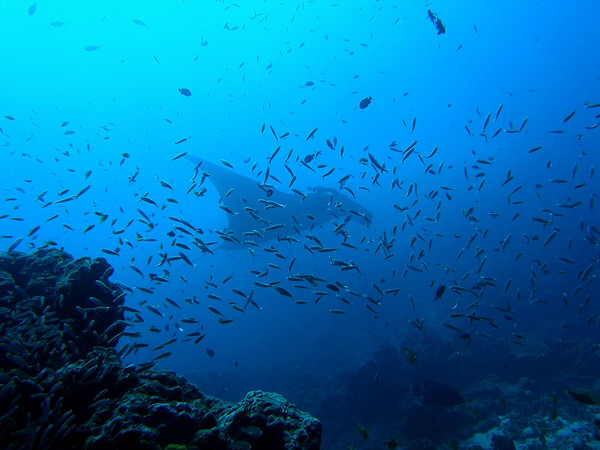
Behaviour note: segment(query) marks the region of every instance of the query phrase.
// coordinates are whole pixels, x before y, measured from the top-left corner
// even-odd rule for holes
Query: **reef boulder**
[[[183,378],[171,373],[123,364],[115,348],[120,334],[126,327],[123,308],[125,296],[119,285],[108,281],[114,271],[104,259],[74,258],[60,249],[41,249],[30,255],[16,252],[0,255],[0,441],[5,448],[158,449],[164,448],[213,449],[320,449],[321,424],[307,413],[298,410],[278,394],[252,391],[239,403],[233,404],[205,395]]]

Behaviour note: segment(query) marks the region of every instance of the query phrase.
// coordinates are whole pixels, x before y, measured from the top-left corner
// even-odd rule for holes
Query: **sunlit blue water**
[[[53,242],[76,256],[106,257],[116,270],[113,278],[134,289],[126,304],[141,311],[142,322],[131,314],[132,328],[143,336],[120,344],[149,343],[125,360],[142,364],[168,349],[173,355],[157,361],[157,367],[184,374],[209,393],[236,401],[249,389],[276,390],[324,421],[326,446],[366,443],[355,430],[357,422],[384,423],[379,440],[402,434],[396,410],[380,414],[384,400],[405,401],[415,381],[432,378],[464,389],[492,375],[511,381],[526,376],[562,393],[564,379],[584,379],[598,363],[594,340],[598,332],[599,185],[600,77],[596,2],[394,2],[154,2],[105,2],[95,5],[54,2],[4,4],[1,19],[0,120],[3,170],[0,230],[4,250],[22,235],[21,252]],[[263,184],[268,166],[274,188],[293,195],[288,184],[305,193],[315,186],[338,189],[344,176],[342,193],[374,213],[371,226],[349,213],[293,237],[297,242],[274,241],[240,250],[218,249],[223,240],[212,230],[227,231],[228,221],[209,179],[191,189],[195,166],[184,158],[172,159],[183,151],[222,166],[225,159],[237,173]],[[203,253],[169,216],[184,219],[200,229],[214,254]],[[392,348],[400,356],[397,363],[369,365],[380,348]],[[243,314],[231,307],[247,302],[230,288],[250,293],[260,310],[250,305]],[[326,281],[314,285],[287,280],[295,273],[310,273]],[[430,9],[442,20],[447,32],[440,35],[426,13]],[[329,258],[355,263],[359,270],[340,271]],[[355,411],[345,403],[364,402],[364,393],[379,400]],[[334,229],[348,216],[346,247]],[[180,259],[158,266],[164,253],[175,258],[182,251],[195,267]],[[284,287],[294,298],[254,284],[258,281]],[[209,305],[234,322],[221,325]],[[175,336],[179,341],[158,352],[151,350]],[[325,285],[338,283],[346,303]],[[319,252],[309,234],[334,252]],[[187,333],[207,334],[197,345]],[[74,200],[60,202],[87,187],[91,188]],[[367,108],[358,107],[365,97],[373,97]],[[317,304],[315,291],[329,291]],[[566,353],[554,359],[555,344]],[[151,273],[169,280],[153,283]],[[317,155],[307,165],[301,163],[307,155]],[[302,210],[298,221],[311,221]],[[440,285],[445,293],[433,301]],[[262,249],[273,246],[280,256]]]

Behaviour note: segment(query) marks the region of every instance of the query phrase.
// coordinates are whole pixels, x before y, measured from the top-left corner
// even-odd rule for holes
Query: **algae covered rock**
[[[271,448],[292,449],[320,449],[321,424],[314,418],[308,414],[297,409],[279,394],[259,391],[250,391],[242,401],[237,404],[227,406],[220,415],[218,421],[218,426],[210,430],[200,432],[197,442],[201,445],[215,442],[215,435],[223,442],[229,441],[232,448],[240,448],[267,449]]]
[[[297,409],[278,394],[252,391],[238,404],[231,404],[204,394],[183,378],[169,372],[157,371],[123,364],[115,348],[120,334],[127,325],[124,318],[124,294],[119,286],[109,280],[113,270],[104,259],[74,258],[65,252],[54,249],[41,249],[30,255],[16,252],[0,255],[0,438],[3,448],[84,449],[280,449],[316,449],[320,448],[321,426],[316,419]]]

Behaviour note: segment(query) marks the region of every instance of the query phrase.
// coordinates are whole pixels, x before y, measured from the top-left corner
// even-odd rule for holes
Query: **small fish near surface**
[[[446,288],[446,286],[444,285],[440,285],[436,291],[433,301],[436,301],[440,299],[444,293]]]
[[[404,346],[403,351],[406,355],[408,359],[410,364],[413,365],[417,363],[417,358],[416,353],[412,350]]]
[[[360,101],[359,106],[360,109],[364,109],[368,107],[371,103],[372,99],[373,98],[369,96],[364,98]]]
[[[432,23],[434,24],[438,32],[437,34],[440,35],[440,34],[444,34],[446,30],[441,20],[437,15],[430,10],[428,10],[427,14]]]
[[[179,88],[178,90],[182,96],[190,97],[192,94],[190,90],[186,88]]]

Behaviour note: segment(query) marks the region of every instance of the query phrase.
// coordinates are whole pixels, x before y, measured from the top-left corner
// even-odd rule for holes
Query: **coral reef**
[[[41,249],[30,255],[14,252],[0,256],[0,438],[4,448],[126,448],[149,449],[170,448],[251,449],[320,449],[321,424],[308,414],[298,410],[278,394],[253,391],[235,405],[203,394],[183,378],[171,373],[123,364],[115,347],[127,324],[124,319],[124,294],[118,285],[108,280],[113,270],[104,259],[76,259],[57,249]]]

